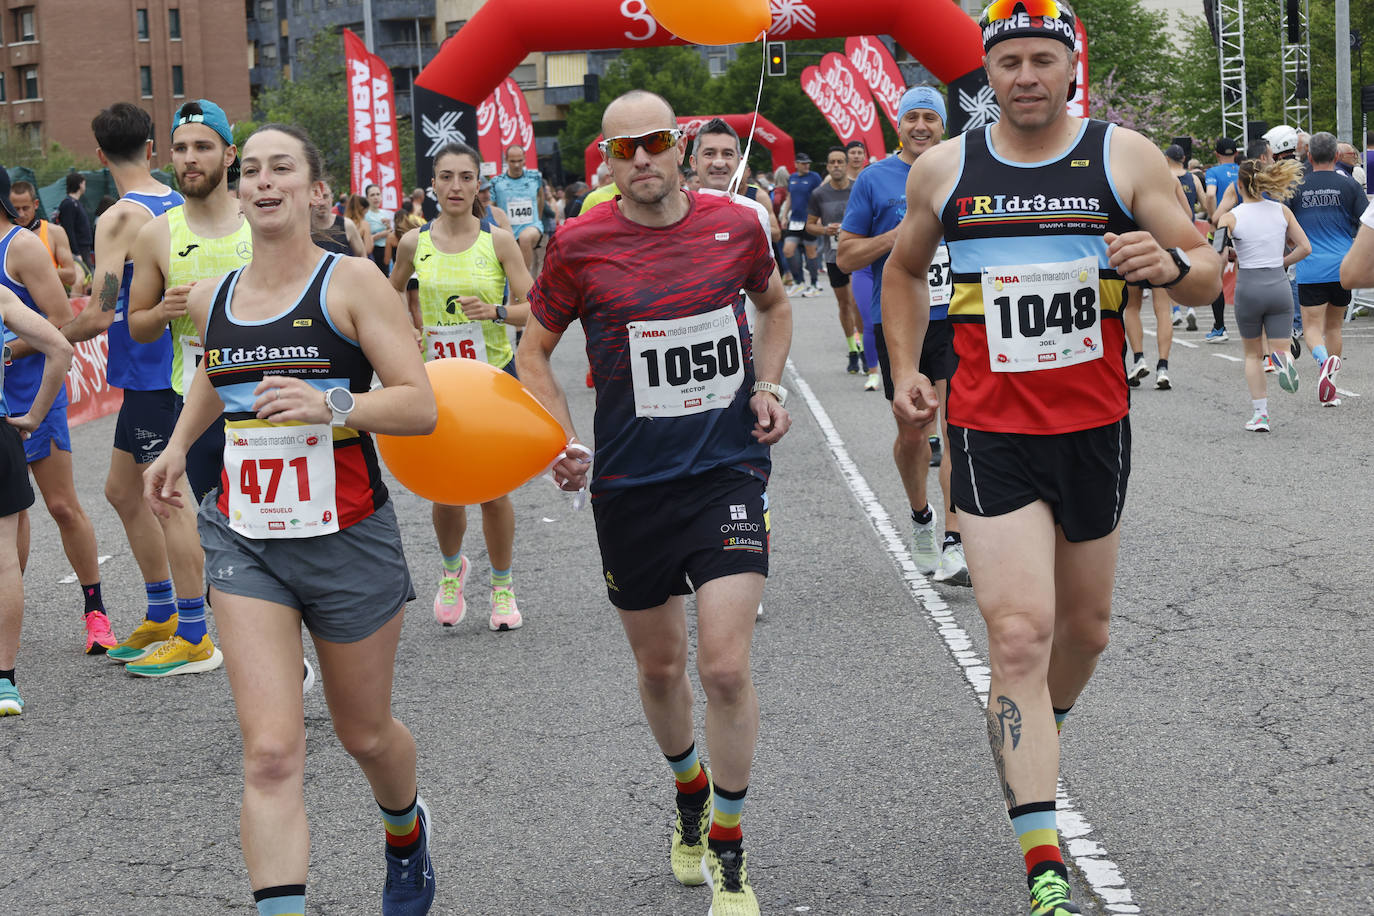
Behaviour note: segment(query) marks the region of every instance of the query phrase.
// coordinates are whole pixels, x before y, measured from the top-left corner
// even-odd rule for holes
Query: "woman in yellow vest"
[[[480,155],[467,145],[451,143],[441,148],[433,161],[433,187],[442,210],[436,220],[406,233],[397,248],[391,283],[405,301],[406,284],[414,274],[419,282],[419,306],[410,310],[426,359],[463,358],[483,360],[514,375],[513,354],[506,325],[523,326],[529,314],[527,297],[533,282],[513,234],[487,221],[479,197]],[[484,536],[491,566],[491,630],[514,630],[523,623],[514,595],[511,573],[515,522],[513,503],[508,495],[481,505]],[[432,518],[445,566],[434,602],[435,618],[446,627],[458,624],[466,611],[463,590],[469,562],[460,554],[466,527],[466,507],[434,504]],[[502,304],[509,283],[509,305]]]

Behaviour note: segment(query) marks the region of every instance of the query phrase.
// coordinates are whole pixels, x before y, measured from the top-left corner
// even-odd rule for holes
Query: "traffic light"
[[[787,76],[787,69],[786,48],[784,42],[766,42],[767,72],[769,76]]]

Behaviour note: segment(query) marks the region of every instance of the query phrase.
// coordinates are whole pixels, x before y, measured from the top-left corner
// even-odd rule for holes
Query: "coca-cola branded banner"
[[[881,155],[884,144],[876,106],[865,84],[841,54],[830,52],[823,57],[819,66],[809,66],[802,71],[802,88],[834,129],[842,145],[856,139],[864,142],[871,155]]]
[[[530,169],[535,167],[533,160],[537,158],[532,120],[529,107],[523,92],[512,78],[507,77],[477,109],[479,149],[483,159],[482,172],[483,176],[492,176],[501,170],[506,150],[515,144],[524,149]]]
[[[376,184],[382,189],[382,210],[397,211],[402,198],[401,177],[393,100],[393,85],[389,69],[382,59],[368,52],[362,40],[350,30],[343,29],[349,96],[348,114],[350,129],[351,191],[361,195],[369,185]]]
[[[1083,118],[1089,117],[1088,78],[1088,45],[1085,27],[1082,20],[1078,19],[1075,25],[1075,47],[1079,54],[1079,59],[1075,74],[1076,92],[1070,96],[1066,103],[1066,109],[1071,116]]]
[[[854,71],[862,78],[869,88],[875,101],[893,127],[897,129],[900,100],[906,88],[900,69],[888,48],[875,35],[850,36],[845,43],[845,54]]]

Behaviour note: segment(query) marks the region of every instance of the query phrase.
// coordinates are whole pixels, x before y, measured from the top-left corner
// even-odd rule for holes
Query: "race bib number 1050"
[[[993,372],[1023,372],[1059,368],[1103,358],[1097,260],[1091,256],[1075,261],[1044,264],[984,267],[981,281],[990,364]]]
[[[728,305],[709,313],[678,319],[632,322],[627,325],[637,417],[666,417],[683,416],[727,407],[731,402],[744,380],[743,350],[734,308]]]

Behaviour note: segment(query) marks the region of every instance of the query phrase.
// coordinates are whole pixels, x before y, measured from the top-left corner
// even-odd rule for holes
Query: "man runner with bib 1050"
[[[1158,149],[1137,133],[1065,113],[1076,64],[1073,13],[1062,0],[996,0],[982,15],[986,68],[1002,120],[934,148],[914,163],[906,185],[908,208],[884,276],[883,309],[895,384],[894,412],[903,423],[925,423],[938,402],[934,386],[916,370],[929,309],[926,272],[943,235],[955,283],[949,311],[958,362],[947,391],[953,488],[975,594],[987,626],[991,677],[986,723],[1000,784],[1027,869],[1032,914],[1043,916],[1081,912],[1071,901],[1055,818],[1059,725],[1086,684],[1107,641],[1121,517],[1129,471],[1128,389],[1119,365],[1124,342],[1121,314],[1125,282],[1164,286],[1185,306],[1209,303],[1220,289],[1220,261],[1177,202],[1177,184]]]
[[[531,296],[532,317],[516,356],[520,377],[576,442],[567,402],[550,369],[550,355],[573,320],[582,321],[597,391],[592,499],[609,600],[618,610],[638,666],[641,701],[652,732],[675,776],[678,817],[669,855],[675,877],[685,886],[711,882],[713,912],[742,916],[760,912],[746,872],[740,821],[760,718],[750,670],[750,644],[768,565],[769,537],[766,482],[771,466],[769,449],[790,427],[780,380],[790,342],[791,310],[775,271],[768,237],[753,210],[725,198],[680,190],[678,172],[686,147],[667,101],[638,89],[613,101],[603,115],[603,151],[622,196],[565,224],[555,237]],[[684,595],[696,591],[698,669],[707,698],[706,716],[711,772],[700,762],[695,746]],[[553,469],[564,489],[580,490],[589,473],[584,451],[573,448]],[[757,306],[760,341],[755,354],[740,290]]]

